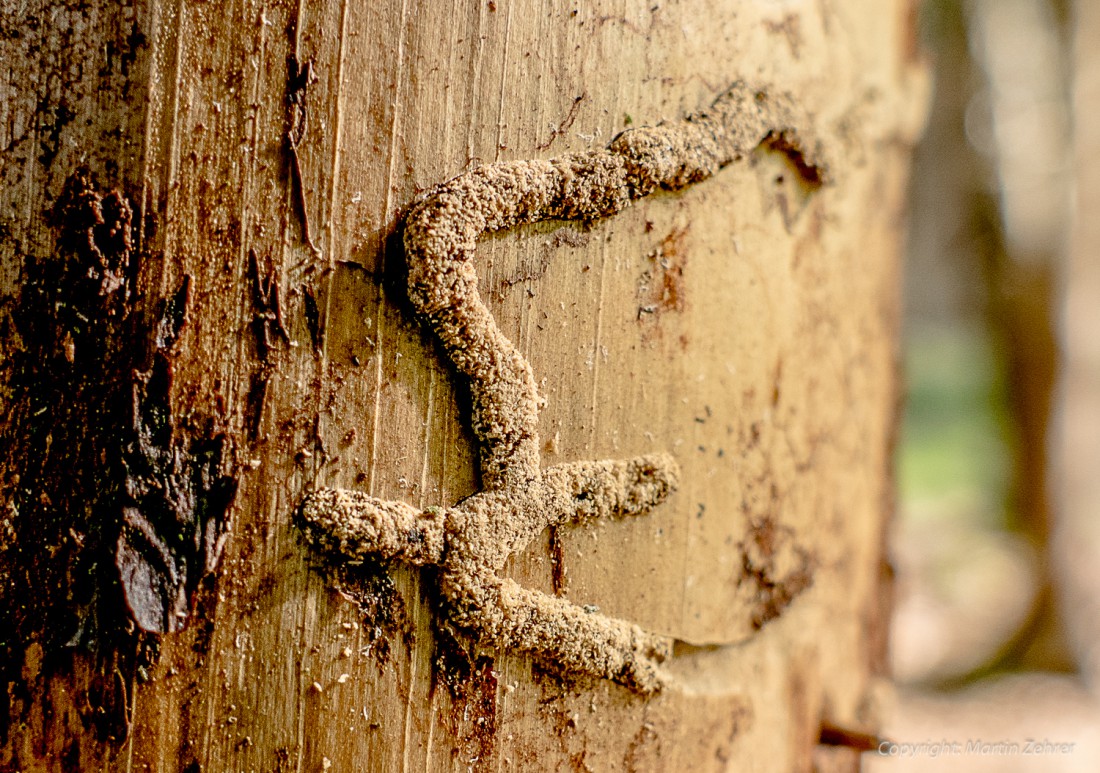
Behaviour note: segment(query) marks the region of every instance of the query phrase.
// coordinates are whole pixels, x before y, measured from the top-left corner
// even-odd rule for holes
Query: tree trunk
[[[843,0],[666,4],[412,3],[21,3],[5,0],[0,45],[7,77],[0,89],[0,333],[3,337],[0,573],[14,630],[1,647],[8,686],[0,765],[11,770],[850,770],[873,739],[890,588],[882,533],[892,507],[891,449],[896,419],[897,275],[907,155],[924,113],[911,3]],[[354,549],[299,516],[304,497],[333,487],[370,494],[364,505],[415,566]],[[579,472],[570,506],[636,515],[544,527],[555,469]],[[612,475],[627,476],[624,498],[605,505],[589,496]],[[482,234],[473,261],[485,315],[457,248]],[[432,192],[415,225],[400,227],[418,196]],[[643,467],[583,465],[649,455]],[[521,447],[534,449],[534,462],[516,472]],[[489,165],[569,156],[559,164]],[[547,609],[546,630],[522,627]]]

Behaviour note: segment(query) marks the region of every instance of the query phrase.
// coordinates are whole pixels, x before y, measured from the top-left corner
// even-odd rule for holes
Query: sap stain
[[[685,271],[687,260],[686,242],[688,231],[686,227],[672,229],[651,252],[645,256],[646,267],[637,282],[636,295],[638,302],[637,321],[654,324],[661,315],[668,312],[682,313],[686,307]]]

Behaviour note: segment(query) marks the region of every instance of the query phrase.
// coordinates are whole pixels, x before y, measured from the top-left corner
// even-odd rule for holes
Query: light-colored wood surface
[[[873,696],[885,638],[883,525],[891,510],[891,445],[895,420],[898,251],[908,152],[923,106],[909,3],[859,0],[657,3],[412,2],[184,2],[41,12],[44,22],[5,42],[0,127],[3,167],[2,291],[16,293],[21,255],[49,253],[51,236],[39,217],[77,163],[88,163],[105,184],[121,184],[143,212],[152,256],[140,273],[149,297],[164,297],[190,274],[194,303],[176,364],[177,400],[193,411],[222,416],[237,442],[241,483],[218,583],[189,631],[165,638],[149,680],[132,684],[130,735],[122,746],[79,744],[105,770],[777,770],[852,769],[853,751],[815,749],[821,722],[873,730]],[[684,469],[680,491],[648,517],[562,530],[560,550],[566,597],[677,639],[672,688],[648,700],[607,682],[562,680],[509,653],[485,653],[467,677],[454,677],[454,645],[442,646],[430,575],[392,566],[367,579],[320,569],[326,559],[307,550],[290,516],[309,486],[336,485],[422,506],[451,504],[476,490],[476,458],[453,373],[400,294],[401,255],[391,237],[405,208],[424,190],[477,164],[600,148],[623,128],[677,119],[706,105],[737,78],[794,94],[811,116],[829,162],[829,184],[812,191],[780,152],[762,151],[682,193],[654,195],[605,222],[525,227],[488,238],[477,255],[482,292],[501,328],[529,359],[548,403],[540,415],[544,464],[671,451]],[[247,396],[257,364],[250,330],[249,249],[275,266],[291,344],[277,347],[257,441],[245,437]],[[299,153],[312,248],[305,243],[285,158],[287,56],[313,66]],[[61,126],[56,157],[43,166],[31,144],[9,144],[47,108],[63,100],[78,118]],[[548,537],[509,562],[509,573],[529,587],[554,592]],[[127,73],[98,71],[107,42],[125,40],[132,23],[143,35]],[[322,311],[324,345],[315,351],[304,307],[312,291]],[[35,769],[34,722],[10,746],[27,770]],[[770,623],[761,592],[780,597],[785,587],[795,598]],[[5,25],[19,28],[15,2],[6,2]]]

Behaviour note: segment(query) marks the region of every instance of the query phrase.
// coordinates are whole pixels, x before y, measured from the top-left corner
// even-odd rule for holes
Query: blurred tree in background
[[[936,770],[1088,770],[1100,759],[1095,687],[1097,626],[1097,474],[1100,463],[1100,423],[1096,408],[1100,292],[1091,201],[1100,195],[1098,133],[1100,13],[1095,3],[1054,0],[928,0],[922,20],[936,79],[932,116],[915,165],[906,292],[906,361],[909,390],[899,467],[901,510],[894,547],[900,575],[894,630],[894,668],[903,689],[891,734],[902,741],[936,738],[1021,741],[1047,733],[1078,744],[1066,758],[939,759]],[[912,770],[924,769],[929,760],[915,759]]]

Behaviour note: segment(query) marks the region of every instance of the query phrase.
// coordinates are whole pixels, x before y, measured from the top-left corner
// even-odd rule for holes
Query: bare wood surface
[[[31,687],[0,760],[21,770],[57,769],[62,749],[88,769],[213,770],[726,770],[852,769],[856,752],[817,746],[822,725],[873,732],[875,684],[884,645],[882,528],[891,503],[889,456],[896,399],[897,249],[908,147],[922,115],[908,4],[865,0],[765,3],[616,4],[344,2],[290,6],[252,2],[4,7],[2,110],[2,293],[16,298],[26,255],[50,256],[55,236],[42,217],[75,167],[87,163],[104,191],[118,186],[141,214],[143,313],[190,276],[192,301],[174,362],[175,410],[217,417],[235,443],[240,488],[218,577],[199,598],[189,630],[161,639],[155,665],[125,678],[125,740],[91,738],[79,699],[82,660],[62,682],[28,654],[21,672]],[[683,471],[679,492],[646,517],[566,528],[537,540],[505,570],[528,588],[562,595],[676,640],[669,687],[648,699],[604,680],[565,679],[518,654],[474,651],[446,626],[430,574],[395,566],[346,568],[307,548],[291,514],[312,487],[339,486],[422,507],[450,505],[477,490],[475,453],[461,384],[404,299],[396,226],[417,194],[480,163],[545,157],[603,147],[623,128],[674,120],[705,106],[738,78],[793,94],[811,118],[829,159],[829,184],[812,187],[780,149],[766,147],[683,193],[659,194],[592,225],[531,225],[483,240],[477,256],[481,292],[502,331],[528,359],[547,404],[540,414],[543,465],[671,451]],[[256,284],[269,267],[277,290],[258,293],[281,326],[255,327]]]

